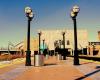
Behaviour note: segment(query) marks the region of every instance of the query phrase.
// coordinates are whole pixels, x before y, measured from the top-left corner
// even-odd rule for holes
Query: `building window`
[[[70,41],[68,39],[67,41],[67,45],[70,45]]]

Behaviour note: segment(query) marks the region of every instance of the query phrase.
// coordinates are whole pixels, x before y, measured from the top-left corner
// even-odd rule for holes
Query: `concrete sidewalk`
[[[71,58],[67,58],[67,60],[63,60],[57,61],[56,57],[55,56],[53,57],[48,58],[50,59],[45,59],[45,65],[41,67],[36,67],[32,66],[26,67],[24,65],[20,65],[14,69],[10,71],[6,72],[2,74],[0,74],[0,80],[98,80],[100,79],[99,74],[100,76],[100,64],[98,63],[96,63],[92,61],[92,62],[90,61],[80,60],[81,65],[77,66],[74,66],[73,63],[73,59]],[[34,62],[33,60],[32,62]]]

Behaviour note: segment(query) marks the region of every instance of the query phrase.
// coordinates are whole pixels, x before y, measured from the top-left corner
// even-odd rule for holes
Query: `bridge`
[[[8,48],[1,48],[0,50],[0,54],[8,53],[9,54],[15,54],[21,52],[21,48],[22,50],[23,48],[24,43],[22,42],[19,43],[15,45],[10,42],[8,44]]]

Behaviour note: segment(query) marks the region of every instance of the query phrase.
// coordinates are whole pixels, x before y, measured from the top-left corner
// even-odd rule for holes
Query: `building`
[[[98,31],[98,41],[91,42],[90,41],[87,49],[88,51],[88,55],[91,56],[95,56],[99,57],[100,55],[100,31]]]
[[[100,42],[89,42],[88,51],[88,55],[91,56],[98,56],[96,57],[100,56]]]
[[[41,33],[41,42],[44,38],[45,40],[45,42],[49,50],[55,50],[56,46],[55,47],[55,42],[59,42],[57,43],[61,42],[61,46],[60,44],[61,48],[63,48],[63,43],[62,45],[63,37],[62,32],[65,32],[65,48],[70,50],[74,50],[74,31],[72,30],[67,29],[65,30],[38,30],[41,31],[42,35]],[[84,48],[87,48],[88,44],[88,34],[87,30],[78,30],[77,33],[78,49],[80,50]]]
[[[38,45],[39,47],[39,39],[37,38],[31,38],[30,41],[30,48],[32,56],[34,53],[34,51],[38,51],[39,49]],[[24,51],[28,50],[27,49],[27,40],[24,40]]]

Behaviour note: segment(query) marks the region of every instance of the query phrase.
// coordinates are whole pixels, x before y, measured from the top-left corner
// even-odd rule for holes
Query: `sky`
[[[97,31],[99,31],[100,29],[100,0],[0,0],[0,47],[7,47],[9,41],[13,43],[14,44],[16,44],[22,41],[26,38],[27,34],[27,18],[24,12],[24,8],[27,6],[31,7],[35,15],[31,23],[31,37],[33,37],[37,36],[37,29],[65,29],[63,28],[73,29],[73,23],[71,18],[70,15],[71,8],[75,5],[78,5],[80,7],[80,11],[77,17],[77,29],[87,29],[88,33],[88,40],[91,41],[96,41],[98,40],[97,35]]]

